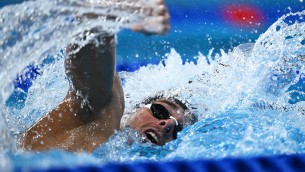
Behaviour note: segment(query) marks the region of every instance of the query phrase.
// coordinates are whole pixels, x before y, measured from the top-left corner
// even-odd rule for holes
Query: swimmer
[[[76,39],[80,39],[87,44],[81,45],[76,43],[69,45],[66,50],[68,56],[65,60],[65,70],[70,83],[70,87],[64,100],[29,129],[27,130],[22,139],[22,145],[26,150],[41,151],[52,149],[61,149],[74,152],[82,151],[91,152],[103,143],[117,130],[124,127],[120,125],[124,110],[124,96],[121,82],[119,77],[115,70],[115,54],[115,39],[113,34],[99,31],[96,28],[78,35]],[[167,99],[161,98],[156,99],[149,103],[144,107],[138,109],[128,121],[128,126],[138,131],[143,139],[143,142],[149,142],[161,146],[177,138],[177,132],[181,131],[185,123],[185,116],[190,114],[188,108],[180,101],[176,99]],[[146,29],[143,24],[136,25],[132,27],[132,31],[150,34],[164,35],[170,30],[170,16],[167,8],[162,0],[156,0],[159,6],[158,11],[150,12],[151,16],[148,20],[148,24],[154,23],[160,27]]]

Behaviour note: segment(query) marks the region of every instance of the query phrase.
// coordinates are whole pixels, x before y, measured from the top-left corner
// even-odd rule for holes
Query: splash
[[[253,44],[243,44],[237,47],[232,52],[226,53],[222,50],[220,54],[212,57],[212,49],[209,55],[205,56],[199,53],[197,57],[197,64],[190,62],[183,64],[179,53],[173,49],[166,55],[166,59],[158,65],[149,65],[133,73],[124,72],[120,74],[125,80],[124,86],[128,111],[133,111],[135,105],[142,105],[143,100],[154,95],[175,96],[186,101],[194,113],[199,116],[200,122],[182,131],[177,141],[169,143],[164,147],[160,148],[149,146],[137,145],[131,148],[128,157],[121,153],[113,154],[108,158],[115,160],[132,160],[137,159],[164,160],[181,158],[185,159],[204,158],[220,158],[230,156],[248,156],[281,154],[304,153],[305,129],[304,124],[304,102],[299,98],[296,104],[289,103],[293,98],[291,92],[297,91],[290,89],[300,84],[304,71],[304,60],[305,46],[304,42],[305,36],[304,31],[305,27],[304,18],[305,11],[296,13],[291,13],[284,16],[275,23]],[[299,94],[304,94],[304,90],[298,89]],[[108,143],[113,145],[117,140]],[[131,115],[127,112],[126,115]]]
[[[1,83],[0,92],[0,117],[5,116],[12,133],[16,134],[20,134],[40,118],[42,114],[53,108],[55,103],[61,101],[67,87],[67,82],[64,75],[63,60],[65,56],[64,49],[67,45],[75,40],[75,36],[85,30],[96,28],[110,32],[115,33],[124,28],[129,28],[136,24],[143,24],[148,31],[152,25],[147,20],[152,15],[145,12],[148,7],[154,12],[157,6],[157,1],[153,0],[128,0],[124,1],[114,0],[110,1],[98,0],[54,0],[50,1],[38,0],[34,1],[27,1],[20,4],[4,7],[0,9],[0,76]],[[42,75],[33,86],[28,94],[24,93],[28,98],[26,102],[26,106],[22,109],[14,107],[6,107],[5,102],[12,93],[14,88],[12,82],[18,73],[29,64],[43,66]],[[54,99],[54,104],[45,97],[38,100],[38,94],[47,95],[46,91],[50,91],[50,99]],[[11,150],[6,144],[6,140],[1,143],[0,149]],[[7,128],[4,124],[0,126],[1,134],[7,132]],[[61,86],[59,81],[63,81]],[[62,94],[55,93],[60,91]],[[44,77],[50,77],[50,80]],[[23,90],[17,90],[19,93]],[[2,138],[6,138],[4,134]]]
[[[157,1],[145,1],[141,0],[133,1],[129,0],[123,1],[101,1],[97,0],[93,1],[81,0],[82,1],[70,0],[55,0],[49,1],[37,0],[35,1],[28,1],[17,5],[4,7],[0,11],[0,53],[1,57],[0,62],[0,78],[3,84],[0,91],[0,102],[4,102],[12,91],[11,82],[18,72],[19,72],[32,61],[39,62],[48,55],[53,55],[74,40],[75,35],[89,29],[97,27],[100,29],[115,33],[122,28],[130,28],[132,25],[142,23],[149,28],[150,26],[145,23],[147,15],[144,8],[155,8]]]

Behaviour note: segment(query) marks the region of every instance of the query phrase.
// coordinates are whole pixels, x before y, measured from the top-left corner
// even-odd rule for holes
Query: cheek
[[[147,125],[145,124],[150,123],[156,120],[150,113],[145,110],[141,110],[135,114],[129,121],[130,122],[128,122],[131,127],[137,129],[142,127],[140,126]]]
[[[142,112],[138,113],[136,117],[138,118],[139,122],[143,124],[146,123],[153,121],[154,121],[157,119],[153,117],[149,112],[145,111],[140,111]]]

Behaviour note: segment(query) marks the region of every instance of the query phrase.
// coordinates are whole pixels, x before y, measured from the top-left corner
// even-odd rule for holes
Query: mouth
[[[158,139],[158,138],[155,133],[151,132],[147,132],[146,135],[150,142],[153,142],[151,143],[157,144],[159,140]]]
[[[144,138],[145,136],[147,140],[154,144],[158,145],[159,141],[159,138],[156,132],[152,131],[147,131],[145,132],[144,133]]]

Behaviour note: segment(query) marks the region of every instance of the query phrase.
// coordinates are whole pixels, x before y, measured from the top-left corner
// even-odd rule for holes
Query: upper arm
[[[83,121],[79,119],[79,116],[74,115],[75,111],[71,110],[78,106],[77,102],[71,101],[68,94],[64,101],[42,118],[30,128],[26,131],[23,137],[23,147],[29,150],[46,150],[50,148],[55,148],[58,144],[60,140],[65,140],[60,138],[62,134],[80,126],[84,125]]]
[[[97,118],[92,121],[92,117],[96,116],[90,112],[86,112],[86,108],[82,107],[80,99],[75,99],[75,94],[69,91],[64,101],[51,111],[28,130],[23,137],[23,147],[29,150],[46,150],[52,148],[61,148],[74,151],[81,150],[92,151],[96,146],[105,141],[112,135],[114,131],[119,129],[120,125],[120,120],[122,116],[124,108],[124,98],[119,76],[115,75],[114,79],[113,96],[109,101],[109,102],[99,114],[98,118]],[[97,144],[93,145],[93,141]]]
[[[113,95],[113,88],[115,72],[115,39],[113,35],[106,34],[104,33],[96,35],[92,38],[87,38],[88,32],[85,36],[85,32],[81,42],[87,41],[86,44],[81,47],[81,43],[77,44],[73,44],[69,46],[67,50],[68,56],[65,62],[66,73],[71,85],[70,90],[72,94],[71,98],[76,100],[74,101],[80,101],[81,108],[86,112],[80,114],[85,114],[84,118],[91,118],[98,114],[101,109],[107,105]],[[90,33],[93,34],[98,34],[96,33]]]
[[[71,135],[66,134],[77,128],[83,129],[94,120],[102,123],[99,125],[105,128],[103,132],[97,132],[102,136],[106,138],[116,129],[119,128],[120,117],[121,117],[124,104],[118,100],[123,100],[123,94],[119,80],[119,79],[115,74],[115,44],[113,35],[99,34],[81,47],[80,44],[71,44],[67,50],[68,56],[65,61],[65,65],[67,76],[70,81],[70,88],[65,99],[58,107],[54,109],[27,131],[24,137],[24,146],[30,149],[44,150],[53,147],[58,147],[63,142],[67,141],[67,137]],[[83,139],[88,133],[76,133]],[[83,39],[86,40],[85,36]]]

